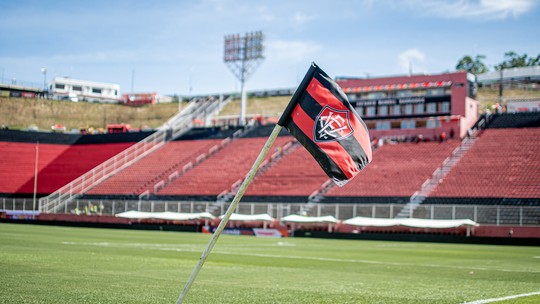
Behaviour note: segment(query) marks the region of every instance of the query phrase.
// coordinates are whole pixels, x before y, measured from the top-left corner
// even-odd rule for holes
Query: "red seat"
[[[488,129],[483,132],[476,142],[460,161],[448,174],[443,181],[432,193],[429,197],[487,197],[510,198],[540,198],[540,145],[538,141],[540,137],[540,128],[517,128],[515,129]]]

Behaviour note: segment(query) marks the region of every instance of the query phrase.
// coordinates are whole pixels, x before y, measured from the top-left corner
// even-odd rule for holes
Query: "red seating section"
[[[154,185],[161,180],[167,180],[170,174],[177,170],[181,171],[184,165],[190,162],[194,162],[197,156],[203,153],[207,153],[210,148],[219,144],[222,140],[196,140],[176,141],[170,142],[124,170],[100,184],[95,188],[89,191],[88,194],[120,194],[138,195],[147,190],[153,192]]]
[[[0,193],[17,193],[19,189],[29,181],[32,183],[32,188],[25,193],[33,193],[33,187],[36,152],[36,144],[32,143],[0,142]],[[67,145],[41,144],[39,146],[38,172],[47,167],[52,161],[70,147]],[[42,185],[40,182],[38,190],[42,190]]]
[[[488,129],[484,131],[472,147],[449,173],[438,187],[432,193],[429,197],[481,197],[518,198],[540,198],[540,145],[538,141],[540,137],[540,128],[522,128],[520,129]]]
[[[486,197],[491,198],[540,198],[540,147],[538,143],[540,128],[521,128],[517,129],[486,129],[473,146],[452,169],[437,188],[431,193],[430,198]],[[379,148],[374,154],[373,162],[344,188],[335,187],[325,194],[328,198],[337,200],[349,197],[411,197],[460,143],[457,139],[442,143],[434,142],[387,144]],[[231,188],[233,183],[244,178],[267,139],[267,137],[254,138],[239,138],[206,159],[156,193],[161,196],[215,196]],[[153,153],[94,188],[87,194],[137,195],[148,189],[153,192],[155,184],[161,180],[167,181],[170,174],[176,171],[182,172],[182,167],[221,142],[221,139],[172,141]],[[132,145],[134,143],[116,143],[112,144],[67,145],[39,144],[39,163],[38,194],[49,194]],[[258,176],[246,191],[246,196],[308,196],[319,188],[328,178],[316,162],[303,147],[298,147],[280,159],[266,172]],[[36,144],[29,143],[0,142],[0,193],[31,195],[33,191]],[[278,137],[267,158],[278,148],[292,140],[290,136]]]
[[[246,192],[245,195],[261,196],[265,195],[276,196],[308,196],[321,187],[321,186],[328,178],[324,172],[306,149],[300,146],[290,153],[286,155],[275,165],[262,175],[258,177],[250,186]]]
[[[39,144],[38,177],[37,194],[49,194],[103,162],[127,148],[134,143],[115,143],[111,144],[73,145]],[[32,194],[34,185],[34,172],[36,144],[30,143],[0,142],[0,193]]]
[[[350,196],[355,197],[368,196],[373,197],[382,196],[387,197],[391,196],[404,197],[413,195],[432,174],[437,168],[441,166],[444,160],[451,155],[452,151],[458,146],[460,142],[456,140],[452,140],[442,143],[434,142],[387,144],[377,149],[374,153],[373,161],[361,172],[358,175],[342,188],[336,187],[327,193],[327,196]]]
[[[267,138],[239,138],[223,149],[207,159],[157,193],[160,195],[209,195],[214,196],[230,189],[232,184],[245,177],[266,142]],[[280,147],[292,139],[289,137],[278,137],[270,151],[274,151],[276,147]],[[271,156],[270,152],[267,158]]]

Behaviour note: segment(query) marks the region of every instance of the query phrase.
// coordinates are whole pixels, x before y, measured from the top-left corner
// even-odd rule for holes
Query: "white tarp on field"
[[[150,212],[130,211],[120,213],[115,215],[118,217],[133,219],[150,219],[173,220],[180,221],[187,220],[208,219],[212,219],[215,217],[208,212],[198,213],[188,213],[166,212]]]
[[[282,218],[281,219],[282,222],[304,223],[337,223],[338,221],[335,217],[331,216],[313,217],[304,216],[298,215],[290,215]]]
[[[416,218],[392,219],[372,218],[366,217],[357,217],[346,220],[342,223],[357,226],[382,227],[403,226],[415,228],[455,228],[463,226],[480,226],[475,222],[468,219],[446,220],[441,220],[419,219]]]
[[[249,215],[233,213],[230,218],[229,220],[234,221],[260,221],[271,222],[275,220],[276,219],[272,218],[269,214],[259,214]],[[223,214],[220,218],[221,218],[225,217],[224,216]]]

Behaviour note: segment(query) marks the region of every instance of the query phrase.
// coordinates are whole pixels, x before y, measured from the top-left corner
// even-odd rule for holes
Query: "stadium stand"
[[[379,204],[392,203],[406,203],[410,197],[414,194],[451,153],[459,144],[459,140],[450,140],[443,142],[424,142],[414,143],[410,142],[394,144],[386,144],[376,150],[372,163],[356,177],[342,188],[335,187],[327,193],[321,202],[330,203],[375,203]]]
[[[239,138],[234,141],[234,143],[221,150],[205,160],[188,172],[168,185],[157,193],[161,198],[165,198],[207,200],[216,200],[216,197],[225,190],[230,189],[233,184],[244,177],[251,167],[255,159],[266,141],[266,138]],[[285,144],[290,138],[282,137],[278,137],[272,148],[272,150]]]
[[[147,136],[148,132],[129,133],[118,135],[111,135],[107,134],[97,135],[58,134],[37,132],[27,132],[11,130],[0,130],[0,137],[0,191],[1,195],[7,197],[27,197],[32,195],[34,191],[34,170],[36,158],[36,143],[39,142],[37,195],[42,196],[52,192],[114,155],[127,148],[142,137]]]
[[[476,140],[422,204],[414,214],[447,218],[476,216],[472,207],[505,206],[504,210],[483,211],[480,220],[489,223],[519,222],[536,223],[534,218],[527,215],[525,210],[505,208],[509,206],[539,206],[540,190],[540,163],[538,139],[540,135],[539,121],[540,113],[494,114],[486,130],[480,132]],[[239,128],[197,128],[168,143],[107,180],[89,192],[83,199],[110,198],[129,201],[148,189],[150,201],[154,200],[214,203],[223,191],[230,191],[234,185],[243,179],[260,151],[273,126],[258,126],[246,133],[238,135]],[[0,132],[0,149],[2,166],[0,172],[0,191],[3,197],[28,197],[32,195],[36,136],[39,136],[40,156],[38,194],[47,194],[112,156],[122,151],[135,142],[123,139],[134,134],[117,135],[113,139],[95,135],[72,137],[67,134],[54,134],[49,138],[40,133],[23,132],[21,136]],[[460,143],[457,138],[442,142],[430,141],[391,143],[386,142],[375,151],[373,162],[344,188],[334,187],[324,194],[314,210],[334,212],[339,206],[340,214],[352,214],[353,210],[364,210],[360,205],[370,206],[367,214],[373,214],[370,204],[406,204],[410,198],[449,156]],[[303,147],[293,148],[256,177],[241,202],[249,203],[306,203],[311,195],[329,180],[315,161]],[[285,131],[278,138],[267,158],[293,139]],[[228,137],[233,139],[226,146],[208,154],[210,149]],[[194,165],[174,180],[169,177],[190,162]],[[161,190],[155,191],[154,186],[164,180]],[[137,207],[136,199],[131,205],[131,209]],[[456,212],[451,205],[460,205]],[[394,208],[393,215],[400,210]]]
[[[138,195],[148,190],[152,193],[154,184],[164,179],[167,180],[168,175],[181,168],[189,162],[194,162],[196,157],[206,152],[212,147],[219,144],[222,140],[216,139],[210,140],[194,140],[174,141],[167,144],[158,150],[100,184],[96,187],[88,192],[88,196],[97,194],[113,196],[116,195]]]
[[[70,146],[45,168],[39,172],[38,182],[41,193],[50,193],[64,185],[108,159],[124,150],[134,143],[111,143],[107,144],[74,145]],[[32,181],[29,181],[16,192],[20,193],[32,193]]]
[[[147,199],[150,194],[155,192],[183,174],[185,170],[189,170],[200,161],[204,160],[207,155],[212,154],[230,143],[231,139],[241,133],[242,129],[237,127],[229,128],[213,127],[209,128],[194,128],[173,141],[167,142],[164,146],[110,177],[87,192],[83,197],[104,199],[111,198],[133,199],[134,197]]]
[[[245,194],[245,200],[250,201],[301,202],[305,202],[308,196],[320,187],[328,178],[310,154],[303,147],[299,147],[284,157],[276,165],[260,176],[251,184]]]
[[[504,124],[497,119],[492,122],[496,128],[485,130],[471,149],[453,169],[427,199],[425,203],[478,204],[516,204],[527,205],[532,204],[539,205],[538,198],[540,192],[540,147],[538,143],[540,136],[540,128],[498,128]],[[502,119],[513,124],[518,123],[514,120],[510,119],[511,115],[502,115]]]
[[[534,112],[525,112],[521,113],[512,113],[505,114],[495,115],[493,119],[489,125],[489,128],[515,128],[536,127],[540,127],[540,113]]]
[[[33,183],[34,175],[36,148],[36,143],[0,142],[0,163],[2,163],[0,171],[0,193],[8,195],[16,193],[33,193],[33,186],[29,189],[23,186],[29,182]],[[60,155],[70,147],[66,145],[42,144],[39,147],[39,153],[38,172],[44,169]],[[39,191],[42,192],[42,187],[40,184]]]

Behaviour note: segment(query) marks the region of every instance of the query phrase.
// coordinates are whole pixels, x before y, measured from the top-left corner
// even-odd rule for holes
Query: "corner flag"
[[[308,151],[316,160],[327,175],[339,186],[343,186],[364,168],[372,159],[372,151],[367,127],[358,114],[351,105],[340,87],[323,71],[313,62],[310,68],[292,98],[277,124],[286,128]]]
[[[178,298],[176,303],[181,304],[186,297],[189,290],[241,199],[282,128],[285,127],[314,157],[326,173],[330,177],[341,187],[351,179],[372,160],[372,152],[368,132],[366,126],[350,104],[346,96],[334,81],[316,65],[313,63],[296,91],[281,117],[246,176],[218,226],[213,234]]]

